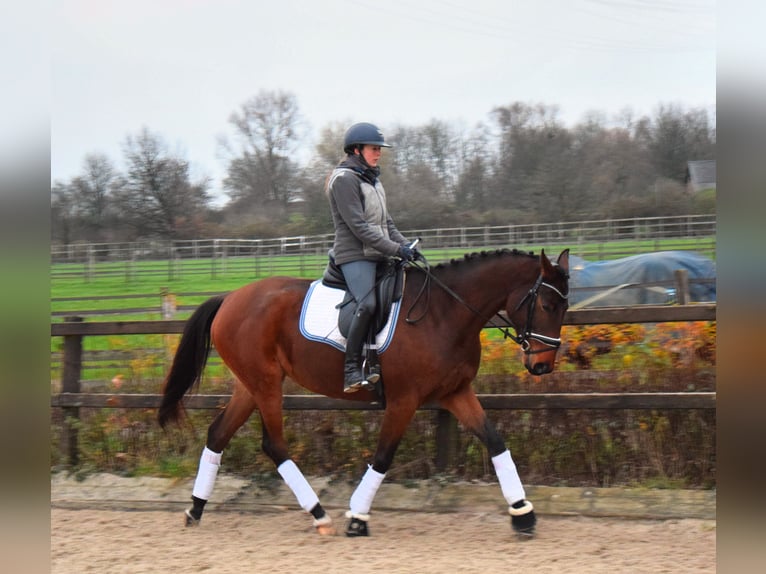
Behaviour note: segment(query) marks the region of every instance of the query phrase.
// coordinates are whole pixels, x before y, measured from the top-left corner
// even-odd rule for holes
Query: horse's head
[[[531,287],[513,291],[509,296],[506,305],[506,312],[510,322],[516,331],[516,342],[520,344],[524,352],[524,364],[528,371],[534,375],[546,374],[553,371],[557,351],[561,343],[560,334],[564,316],[568,308],[569,251],[567,248],[559,255],[555,264],[548,259],[543,250],[540,255],[540,267],[539,274]]]

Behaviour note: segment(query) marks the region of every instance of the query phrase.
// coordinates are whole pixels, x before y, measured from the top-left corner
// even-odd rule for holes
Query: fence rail
[[[63,409],[65,417],[61,446],[71,466],[76,466],[78,461],[78,420],[80,408],[156,408],[162,396],[154,394],[81,393],[81,378],[83,367],[83,337],[88,336],[156,334],[177,334],[183,332],[184,320],[99,322],[85,322],[82,317],[71,316],[64,323],[51,323],[51,337],[63,337],[62,392],[51,396],[50,407]],[[716,392],[697,392],[669,393],[655,392],[651,393],[591,393],[489,394],[479,395],[479,400],[487,409],[716,409]],[[694,304],[673,306],[644,306],[571,310],[565,315],[564,324],[571,325],[637,323],[653,323],[673,321],[714,321],[716,317],[716,304]],[[377,404],[311,395],[289,395],[284,397],[284,408],[295,410],[367,410],[380,408]],[[191,395],[184,400],[188,409],[221,409],[229,399],[229,395]],[[428,404],[420,408],[439,411],[437,432],[449,437],[448,427],[456,423],[437,406]],[[448,461],[437,460],[437,468],[444,468]]]
[[[435,248],[468,248],[480,246],[519,245],[553,243],[607,242],[625,240],[642,240],[659,238],[707,237],[716,235],[716,215],[673,216],[539,223],[513,225],[406,230],[405,235],[421,237],[425,245]],[[171,251],[176,258],[185,259],[221,258],[223,252],[232,257],[245,257],[319,253],[325,253],[332,246],[333,234],[255,239],[205,239],[164,241],[154,240],[118,243],[77,243],[66,245],[53,245],[51,249],[51,263],[82,262],[92,256],[102,261],[147,260],[165,259]]]
[[[610,307],[568,310],[563,321],[565,325],[609,324],[630,323],[650,323],[680,321],[712,321],[716,319],[716,304],[711,303],[673,306],[656,306]],[[81,336],[160,334],[181,334],[186,320],[115,321],[84,322],[70,317],[67,321],[60,323],[51,323],[51,336]]]
[[[171,280],[184,275],[207,274],[214,278],[224,274],[246,274],[253,277],[281,274],[307,276],[319,276],[326,265],[326,255],[333,242],[332,234],[255,239],[208,239],[111,243],[80,243],[51,246],[51,279],[56,280],[101,277],[124,277],[128,282],[137,277],[166,277]],[[643,242],[644,250],[660,251],[660,239],[664,250],[693,250],[707,256],[715,256],[716,219],[714,215],[677,216],[493,226],[406,230],[405,235],[412,237],[421,237],[424,246],[430,252],[515,246],[521,248],[551,247],[564,244],[576,255],[591,260],[613,259],[638,254],[635,247],[626,246],[624,242]],[[655,242],[646,250],[646,241]]]
[[[649,392],[645,393],[550,393],[482,394],[477,396],[483,407],[488,410],[591,409],[714,409],[716,405],[716,392]],[[160,406],[161,395],[145,394],[93,393],[60,393],[51,398],[51,407],[113,408],[156,408]],[[282,407],[286,410],[378,410],[382,407],[377,403],[331,398],[313,395],[284,395]],[[221,409],[228,401],[231,395],[190,395],[183,401],[186,409]],[[442,410],[438,404],[431,403],[421,406],[419,410]]]

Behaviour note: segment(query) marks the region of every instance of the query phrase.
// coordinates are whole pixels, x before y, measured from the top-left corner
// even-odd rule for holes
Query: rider
[[[344,368],[344,392],[352,393],[367,385],[376,383],[381,375],[374,370],[365,378],[362,368],[362,351],[376,307],[375,283],[377,263],[396,256],[406,261],[412,261],[416,254],[406,238],[399,232],[387,210],[385,191],[379,179],[380,170],[378,166],[383,147],[392,147],[384,141],[383,133],[374,124],[362,122],[353,125],[345,132],[343,149],[346,154],[328,178],[325,190],[329,200],[335,232],[333,248],[333,257],[343,273],[347,286],[358,304],[348,332]]]

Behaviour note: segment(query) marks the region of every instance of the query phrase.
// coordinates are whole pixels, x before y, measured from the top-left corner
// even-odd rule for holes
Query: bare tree
[[[322,174],[329,173],[345,155],[343,151],[343,141],[345,133],[351,123],[347,121],[345,122],[334,122],[327,125],[320,130],[319,138],[314,148],[315,153],[313,158],[309,161],[309,167],[317,170],[318,174]]]
[[[230,114],[229,123],[235,128],[235,145],[225,140],[221,142],[229,155],[227,175],[223,182],[236,206],[249,209],[274,205],[284,208],[294,196],[293,179],[297,165],[292,157],[300,139],[302,124],[295,95],[283,92],[262,91],[242,104],[239,110]]]
[[[107,239],[105,233],[109,223],[108,218],[110,195],[116,179],[116,172],[109,158],[102,154],[90,154],[85,157],[82,175],[74,178],[71,184],[75,196],[75,200],[83,230],[89,240],[98,241]]]
[[[574,163],[570,166],[571,174],[574,179],[573,193],[576,197],[583,217],[615,217],[624,204],[641,201],[649,184],[655,180],[654,171],[647,152],[635,139],[632,134],[633,120],[629,112],[623,110],[618,127],[607,127],[605,118],[591,114],[571,131],[573,139]]]
[[[193,234],[200,223],[209,198],[207,192],[209,182],[206,178],[194,183],[190,180],[189,163],[181,157],[170,154],[161,137],[144,128],[135,136],[127,136],[124,147],[125,161],[127,168],[116,195],[116,204],[123,222],[133,229],[137,236],[155,236],[165,238],[173,238]]]
[[[116,179],[116,172],[109,158],[102,154],[87,154],[84,160],[82,173],[66,181],[56,181],[51,190],[51,198],[53,237],[67,243],[75,240],[102,241],[108,239],[109,217],[111,193]]]
[[[76,238],[75,232],[78,225],[76,209],[76,204],[71,184],[68,184],[61,181],[56,181],[51,189],[51,237],[54,242],[58,242],[64,244],[69,244]]]
[[[565,130],[557,118],[559,108],[542,104],[526,104],[519,101],[508,106],[495,108],[492,112],[492,117],[498,130],[497,152],[491,198],[496,205],[510,205],[530,219],[534,219],[540,198],[536,197],[541,187],[533,181],[543,172],[552,172],[558,159],[552,156],[554,151],[563,151],[565,147],[554,145],[555,138],[560,137]]]
[[[684,110],[680,105],[659,105],[655,117],[642,125],[642,132],[654,166],[659,176],[683,183],[688,161],[698,159],[715,159],[715,135],[706,111],[701,109]]]

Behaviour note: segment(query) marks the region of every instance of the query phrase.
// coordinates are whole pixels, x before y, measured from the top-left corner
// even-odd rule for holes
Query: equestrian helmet
[[[346,132],[344,138],[344,146],[343,148],[346,153],[350,153],[356,145],[375,145],[383,147],[391,147],[391,145],[386,143],[383,135],[379,128],[371,123],[362,122],[352,125]]]

